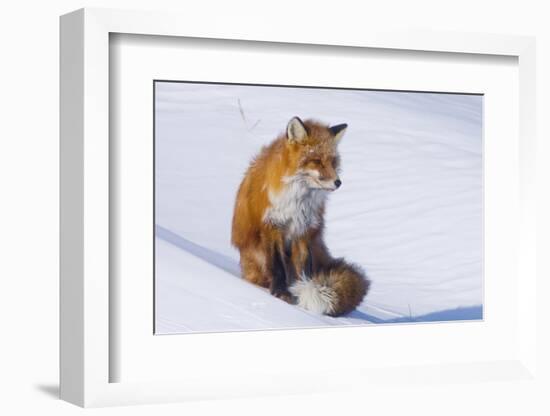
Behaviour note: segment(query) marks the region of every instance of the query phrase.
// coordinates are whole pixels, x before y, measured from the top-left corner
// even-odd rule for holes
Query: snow
[[[156,276],[156,333],[175,333],[242,330],[395,322],[481,319],[483,292],[482,263],[482,97],[473,95],[265,87],[156,82]],[[359,308],[348,317],[332,318],[316,315],[287,304],[239,278],[238,253],[230,244],[231,220],[236,190],[252,156],[284,130],[288,121],[295,115],[305,118],[315,118],[330,124],[348,123],[348,130],[339,147],[342,160],[342,187],[329,196],[326,218],[326,242],[334,256],[343,256],[365,268],[372,282],[371,290]]]

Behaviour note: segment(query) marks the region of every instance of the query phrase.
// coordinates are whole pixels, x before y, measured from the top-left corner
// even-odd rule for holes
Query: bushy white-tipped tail
[[[310,279],[305,276],[303,276],[289,288],[291,294],[297,298],[297,305],[305,309],[316,313],[334,316],[346,314],[355,309],[361,302],[369,289],[370,283],[362,269],[358,266],[347,263],[342,259],[334,259],[331,264],[314,274]]]
[[[297,305],[307,310],[320,314],[332,314],[337,298],[336,292],[329,287],[321,284],[315,280],[302,276],[302,278],[293,284],[289,289],[292,295],[297,298]]]

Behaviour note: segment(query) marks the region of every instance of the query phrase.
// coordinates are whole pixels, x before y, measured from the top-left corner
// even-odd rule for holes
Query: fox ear
[[[293,117],[289,122],[287,126],[287,137],[289,142],[300,143],[307,138],[307,131],[305,126],[302,121],[299,117]]]
[[[339,142],[345,133],[345,132],[347,128],[347,124],[343,123],[345,124],[340,124],[333,126],[329,128],[334,137],[334,141],[337,143]]]

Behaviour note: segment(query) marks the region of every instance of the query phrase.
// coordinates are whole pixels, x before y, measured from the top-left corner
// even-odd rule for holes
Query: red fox
[[[360,267],[346,263],[343,259],[332,258],[323,240],[325,203],[329,193],[339,188],[342,182],[339,176],[340,162],[337,147],[347,128],[346,123],[330,127],[313,120],[304,120],[294,116],[288,123],[286,133],[282,134],[269,145],[263,148],[251,163],[239,188],[234,209],[231,243],[240,251],[240,264],[243,277],[248,281],[269,289],[274,296],[317,313],[338,316],[354,310],[367,293],[370,283]]]

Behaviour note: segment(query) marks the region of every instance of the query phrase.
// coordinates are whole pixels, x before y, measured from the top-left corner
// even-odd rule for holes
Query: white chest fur
[[[281,191],[277,193],[269,192],[270,207],[265,211],[264,220],[284,229],[287,238],[292,239],[302,236],[309,228],[319,226],[321,219],[321,210],[326,198],[326,191],[313,189],[309,188],[304,180],[298,177],[285,179],[285,185]]]

